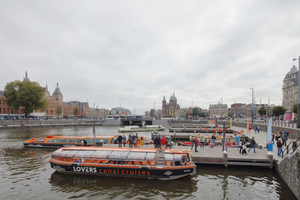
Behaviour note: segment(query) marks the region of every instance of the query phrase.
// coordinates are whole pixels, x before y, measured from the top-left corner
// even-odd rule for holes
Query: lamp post
[[[155,105],[156,103],[154,101],[154,112],[153,113],[155,119]]]
[[[252,89],[252,98],[251,109],[251,113],[252,123],[253,125],[253,101],[254,91],[254,87],[250,88],[251,91]]]
[[[298,68],[298,97],[297,112],[297,128],[300,128],[300,57],[299,55],[298,59],[294,58],[293,61],[297,60],[299,61]]]

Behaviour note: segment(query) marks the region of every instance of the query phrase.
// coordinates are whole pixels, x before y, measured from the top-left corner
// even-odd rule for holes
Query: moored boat
[[[95,146],[97,143],[102,144],[116,144],[116,141],[119,135],[105,136],[100,135],[96,135],[96,141],[94,141],[94,136],[90,135],[91,136],[50,136],[39,138],[31,138],[30,140],[26,140],[23,144],[24,147],[46,148],[59,148],[71,146],[83,146],[82,140],[85,140],[87,144],[85,145],[90,146]],[[147,138],[143,137],[144,141],[144,144],[151,144],[154,142],[153,141]],[[141,138],[141,136],[138,137]]]
[[[156,149],[134,148],[133,149],[127,148],[99,147],[65,147],[57,150],[51,154],[50,164],[52,168],[61,173],[66,174],[89,175],[124,177],[156,179],[167,180],[176,179],[197,173],[196,172],[196,166],[192,161],[189,150],[181,150],[177,149],[160,152]]]
[[[119,128],[118,131],[121,132],[137,132],[152,131],[162,131],[166,128],[161,125],[147,125],[143,128],[144,127],[140,128],[139,126],[126,126],[123,128]]]

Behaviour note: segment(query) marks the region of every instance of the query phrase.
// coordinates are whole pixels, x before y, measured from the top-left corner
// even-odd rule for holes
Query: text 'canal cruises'
[[[127,148],[97,147],[67,147],[59,149],[52,153],[50,161],[51,167],[57,171],[64,174],[92,175],[125,177],[142,178],[167,180],[176,179],[197,173],[196,172],[196,166],[192,161],[189,150],[165,150],[163,153],[156,149],[134,148],[135,149]]]

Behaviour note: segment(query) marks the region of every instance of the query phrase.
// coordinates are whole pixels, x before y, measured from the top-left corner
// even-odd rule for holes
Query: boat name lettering
[[[150,175],[150,171],[137,170],[121,169],[99,169],[99,173],[106,174],[122,174],[137,175],[149,176]]]
[[[97,173],[97,169],[94,167],[84,167],[76,166],[78,167],[74,166],[73,167],[73,171],[80,172],[88,172]]]

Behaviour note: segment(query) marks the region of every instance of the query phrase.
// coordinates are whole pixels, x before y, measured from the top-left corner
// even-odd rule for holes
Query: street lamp
[[[254,99],[253,101],[254,91],[254,87],[250,88],[251,91],[252,89],[252,100],[251,107],[251,111],[252,125],[253,123],[253,105],[254,101],[253,103]]]
[[[298,68],[298,97],[297,112],[297,128],[300,128],[300,57],[299,55],[298,59],[294,58],[293,61],[297,60],[299,61]]]
[[[154,101],[154,111],[153,114],[155,118],[155,105],[156,103]]]

